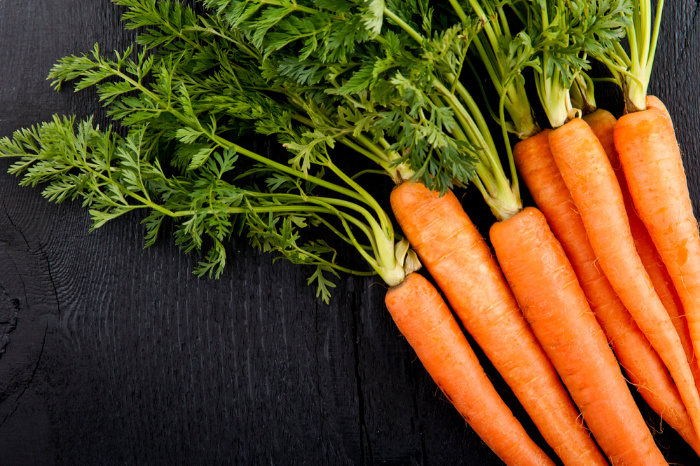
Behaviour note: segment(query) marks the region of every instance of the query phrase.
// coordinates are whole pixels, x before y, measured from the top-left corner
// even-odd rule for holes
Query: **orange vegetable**
[[[646,95],[646,102],[647,108],[655,108],[661,111],[667,119],[669,124],[673,126],[672,120],[666,106],[660,99],[655,96],[651,95]]]
[[[580,214],[599,264],[617,294],[651,344],[664,362],[678,388],[681,397],[697,434],[700,430],[700,399],[688,361],[677,333],[669,316],[655,291],[651,282],[637,253],[631,233],[619,185],[602,146],[588,124],[580,119],[575,119],[548,133],[551,151]],[[673,278],[673,270],[668,264],[669,272]],[[657,248],[663,257],[662,249],[657,243]],[[692,335],[692,321],[688,319]],[[630,191],[635,194],[630,183]],[[624,164],[624,158],[618,146]]]
[[[618,297],[597,263],[597,258],[588,239],[583,223],[569,191],[563,180],[549,148],[548,136],[549,130],[545,130],[539,134],[518,143],[513,150],[518,170],[555,236],[562,246],[575,272],[581,287],[618,360],[627,373],[630,380],[648,404],[697,451],[700,452],[700,444],[676,387],[661,360]]]
[[[682,303],[693,344],[695,359],[700,353],[700,240],[697,223],[693,211],[680,152],[668,113],[661,108],[653,106],[646,110],[628,114],[619,119],[614,130],[614,140],[634,204],[635,210],[644,223],[669,274]]]
[[[455,319],[437,290],[421,275],[412,273],[399,285],[390,289],[385,298],[386,305],[397,326],[414,350],[431,377],[468,423],[480,437],[506,464],[539,465],[550,465],[554,464],[532,440],[493,387]]]
[[[682,305],[666,269],[644,224],[635,210],[632,200],[613,139],[613,133],[617,120],[611,113],[605,110],[600,109],[583,117],[598,138],[607,154],[620,186],[633,238],[639,255],[658,295],[672,320],[685,351],[697,384],[700,379],[700,373],[698,369],[697,360],[694,356],[692,343]],[[667,115],[666,108],[659,101],[660,109]],[[648,97],[647,101],[654,101]]]
[[[454,195],[449,191],[443,198],[418,183],[404,183],[392,191],[391,204],[397,221],[424,265],[433,277],[466,328],[513,391],[545,439],[565,464],[607,464],[579,418],[578,412],[552,365],[523,316],[490,250]]]
[[[583,417],[601,447],[613,464],[667,464],[655,443],[635,403],[604,335],[591,310],[563,249],[549,228],[543,214],[535,208],[529,207],[507,220],[491,226],[490,236],[500,264],[526,318],[582,413]]]

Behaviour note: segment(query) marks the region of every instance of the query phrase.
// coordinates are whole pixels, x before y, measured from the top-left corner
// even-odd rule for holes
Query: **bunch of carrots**
[[[658,130],[621,130],[610,113],[597,110],[581,118],[583,110],[592,111],[593,82],[582,69],[572,65],[562,69],[552,62],[562,55],[551,46],[542,48],[534,74],[538,95],[554,130],[540,131],[531,114],[523,82],[513,78],[497,36],[509,33],[506,16],[496,7],[489,11],[473,1],[471,6],[485,26],[475,41],[480,55],[501,96],[499,112],[503,129],[510,128],[524,140],[515,147],[514,160],[540,210],[529,207],[492,225],[490,236],[501,269],[519,306],[538,341],[553,364],[601,449],[613,464],[665,464],[664,459],[653,440],[626,385],[611,346],[645,399],[698,453],[698,393],[696,385],[696,360],[676,295],[663,269],[676,270],[689,259],[687,243],[699,240],[677,144],[665,108],[658,112],[667,126],[664,137],[639,148],[639,133],[649,142]],[[645,94],[663,5],[660,1],[652,31],[650,6],[641,1],[634,5],[631,25],[633,59],[624,59],[619,45],[610,51],[591,50],[619,76],[629,102],[642,86]],[[455,276],[437,268],[420,234],[407,233],[400,210],[394,208],[400,225],[423,261],[459,314],[457,299],[441,281]],[[578,451],[578,458],[567,457],[550,443],[565,464],[593,464],[602,460],[585,443]],[[528,29],[542,27],[556,8],[544,7],[537,11],[519,12]],[[630,151],[638,160],[634,164],[646,174],[635,188],[625,180],[640,177],[616,151]],[[661,254],[683,223],[683,250]],[[674,171],[668,178],[659,173],[654,157],[667,161],[670,152]],[[647,120],[628,103],[623,123],[634,118]],[[576,109],[571,102],[571,88],[576,84],[575,95],[588,105]],[[441,245],[436,255],[442,261],[461,255],[457,252],[446,253]],[[444,237],[465,239],[451,227]],[[689,286],[676,271],[676,286]],[[653,181],[659,175],[670,184],[664,187]],[[507,111],[512,120],[506,125],[503,111]],[[462,255],[455,263],[465,264],[467,256]],[[493,304],[509,299],[503,293]],[[679,215],[671,222],[667,212]],[[436,203],[446,204],[450,201],[434,199]]]
[[[226,64],[227,57],[206,56],[226,73],[245,73],[251,81],[235,80],[246,92],[275,100],[274,112],[287,113],[314,136],[314,145],[336,140],[375,163],[395,184],[389,203],[407,242],[395,244],[390,222],[359,181],[335,168],[331,156],[314,159],[350,186],[341,188],[304,171],[302,138],[285,143],[293,154],[291,168],[236,147],[238,152],[286,176],[311,183],[367,203],[376,210],[353,217],[339,212],[348,202],[307,192],[294,198],[294,211],[307,210],[332,217],[335,213],[343,223],[342,237],[359,251],[390,286],[385,299],[388,311],[430,375],[475,432],[506,464],[554,464],[531,438],[492,385],[458,323],[470,334],[505,380],[555,454],[565,464],[667,464],[632,396],[626,377],[652,409],[700,455],[700,367],[700,237],[670,116],[661,102],[646,94],[661,23],[663,0],[652,10],[649,0],[574,2],[455,0],[434,9],[426,2],[397,1],[373,7],[346,1],[340,13],[328,13],[330,2],[298,2],[292,6],[262,1],[204,0],[215,15],[190,29],[204,35],[217,28],[225,40],[246,38],[245,60]],[[604,64],[625,94],[625,114],[619,120],[595,106],[594,80],[588,76],[590,57]],[[358,9],[356,43],[340,55],[303,29],[316,21],[348,21]],[[495,256],[449,187],[474,184],[497,219],[488,233]],[[497,106],[481,109],[462,82],[478,67],[484,70],[498,97]],[[530,76],[551,129],[540,130],[526,88]],[[492,115],[503,135],[508,171],[504,167],[484,113]],[[92,86],[89,63],[57,78],[59,84],[81,77]],[[518,177],[523,179],[538,207],[522,207]],[[133,6],[129,17],[138,27],[165,27],[154,20],[135,20],[137,8]],[[6,141],[3,156],[28,156],[25,149]],[[258,215],[272,204],[241,206],[235,212]],[[228,150],[235,145],[203,130],[198,134]],[[417,260],[407,250],[409,244],[438,286],[417,272]],[[365,232],[372,247],[359,246],[352,228]],[[431,30],[433,15],[442,22],[458,21],[438,32]],[[425,12],[422,32],[410,18]],[[316,67],[304,75],[301,65],[309,58]],[[273,67],[292,71],[268,78]],[[190,114],[172,114],[185,125]],[[521,139],[511,151],[511,133]],[[619,43],[627,35],[629,54]],[[264,193],[248,191],[251,199]]]

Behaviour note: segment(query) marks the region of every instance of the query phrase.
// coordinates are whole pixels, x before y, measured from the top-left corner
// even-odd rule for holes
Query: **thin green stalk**
[[[317,220],[325,225],[331,232],[337,236],[346,243],[351,245],[356,246],[348,236],[328,221],[322,216],[318,215],[313,215]],[[364,250],[369,251],[373,251],[372,246],[360,245]],[[373,271],[372,274],[376,274]]]
[[[651,45],[649,50],[647,62],[648,64],[646,73],[644,78],[644,82],[648,85],[650,79],[652,68],[653,63],[657,47],[660,30],[661,22],[664,0],[658,0],[657,7],[655,15],[655,19],[651,41]]]
[[[502,94],[500,99],[499,110],[500,124],[508,159],[511,178],[510,183],[510,187],[517,198],[520,196],[519,185],[519,179],[517,175],[517,171],[507,129],[505,117],[505,105],[506,95]]]
[[[517,180],[513,183],[506,177],[488,128],[486,134],[478,129],[473,130],[479,139],[471,142],[480,147],[485,155],[487,163],[478,163],[476,167],[477,175],[483,184],[480,189],[487,203],[496,217],[499,221],[509,218],[520,210],[522,206],[519,195],[519,190]],[[468,128],[473,128],[474,122],[470,117],[475,114],[467,112],[456,97],[436,79],[435,85],[448,100],[457,111],[457,115],[462,114],[464,118],[470,121]],[[486,123],[471,96],[467,93],[469,100],[474,106],[480,121],[485,125]],[[488,135],[488,142],[484,139]],[[513,169],[512,174],[516,175]],[[514,164],[510,165],[514,168]]]
[[[295,2],[283,2],[275,0],[259,0],[259,3],[264,4],[286,8],[290,8],[302,12],[312,14],[317,14],[321,11],[300,5]]]
[[[357,179],[365,175],[382,175],[386,176],[387,174],[388,173],[384,170],[372,169],[367,169],[360,171],[352,175],[352,179]]]
[[[467,111],[457,97],[453,94],[439,81],[435,80],[434,85],[450,103],[452,108],[456,110],[456,116],[462,121],[465,128],[469,133],[473,135],[472,143],[478,147],[482,148],[488,159],[488,166],[497,178],[498,172],[502,170],[500,162],[498,158],[496,149],[485,121],[479,111],[475,116],[473,111],[471,112]],[[473,103],[474,109],[478,111],[476,104],[467,92],[470,102]],[[479,117],[476,123],[474,116]],[[479,127],[483,124],[483,130]]]
[[[480,134],[486,143],[483,147],[488,148],[495,153],[497,152],[489,127],[478,106],[463,84],[459,83],[457,87],[457,93],[464,102],[469,110],[472,117],[476,122]]]
[[[422,45],[424,40],[422,36],[396,15],[390,10],[386,6],[383,10],[384,15],[389,18],[393,21],[413,38],[417,42]]]
[[[472,39],[472,43],[476,48],[477,53],[481,59],[481,61],[490,77],[493,84],[496,89],[496,92],[500,95],[502,92],[502,71],[499,66],[498,72],[494,66],[494,62],[500,65],[500,62],[497,61],[493,53],[489,53],[482,43],[480,38],[480,34]]]
[[[92,174],[96,177],[113,186],[122,193],[134,199],[143,205],[143,207],[147,207],[157,211],[162,214],[171,217],[175,216],[173,212],[155,203],[148,198],[142,196],[126,188],[122,185],[115,182],[109,177],[100,172],[95,170],[88,164],[82,164],[83,169]]]
[[[490,158],[487,150],[476,150],[473,155],[479,160],[475,167],[477,178],[480,182],[485,194],[485,199],[494,196],[498,190],[498,185],[492,172],[492,159]],[[475,137],[469,138],[464,132],[460,126],[456,126],[453,131],[453,135],[456,140],[469,143],[473,142]],[[445,105],[437,95],[432,97],[435,104],[444,107]]]
[[[452,6],[459,19],[462,23],[467,23],[468,19],[467,15],[466,14],[457,0],[449,0],[450,5]]]

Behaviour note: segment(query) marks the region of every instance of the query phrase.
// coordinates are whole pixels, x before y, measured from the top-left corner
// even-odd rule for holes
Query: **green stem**
[[[487,148],[495,153],[497,152],[496,148],[487,123],[482,114],[478,106],[470,94],[460,81],[456,89],[458,94],[469,110],[472,117],[476,123],[478,129],[482,139],[486,142],[482,147]]]
[[[84,164],[83,169],[104,181],[116,187],[121,193],[130,197],[142,204],[143,208],[150,208],[159,212],[164,215],[171,217],[176,217],[175,213],[151,201],[151,200],[123,187],[121,184],[117,183],[109,177],[91,168],[88,164]],[[133,207],[137,206],[128,206]]]
[[[651,40],[651,44],[648,56],[647,63],[647,68],[645,78],[645,83],[648,85],[650,78],[658,42],[658,39],[660,31],[661,22],[664,0],[658,0],[653,31]]]
[[[519,198],[519,182],[510,140],[507,129],[505,117],[505,101],[506,97],[504,93],[500,98],[499,113],[501,130],[508,157],[511,180],[510,187],[517,198]]]
[[[440,81],[436,79],[433,84],[443,95],[447,99],[465,130],[471,137],[471,143],[484,151],[488,160],[488,165],[492,172],[497,172],[500,168],[500,161],[498,160],[496,148],[485,121],[476,104],[468,93],[466,94],[469,98],[468,101],[473,104],[472,112],[469,112],[462,104],[459,99],[446,88]],[[478,117],[476,122],[474,116]],[[473,110],[477,110],[476,115]]]
[[[321,215],[313,215],[317,220],[322,223],[334,234],[340,238],[346,243],[351,245],[357,248],[357,244],[353,243],[351,239],[344,233],[337,228],[329,222]],[[361,247],[365,250],[373,250],[371,246],[367,246],[359,245]]]
[[[516,181],[512,186],[505,174],[486,123],[471,96],[465,91],[468,100],[474,107],[471,113],[466,110],[458,99],[439,81],[435,80],[434,85],[450,103],[460,121],[465,122],[467,131],[474,135],[475,139],[471,141],[473,145],[479,147],[486,157],[485,161],[476,165],[477,176],[483,184],[480,188],[485,200],[498,220],[505,220],[521,210],[522,206]],[[484,131],[478,125],[471,116],[477,116],[479,122],[483,124]]]
[[[628,28],[627,32],[630,51],[628,70],[632,76],[626,76],[624,81],[625,99],[626,103],[625,108],[626,112],[634,112],[646,109],[646,98],[659,36],[664,0],[658,0],[653,25],[651,17],[652,11],[650,0],[636,0],[632,26]]]
[[[257,0],[257,3],[280,7],[283,8],[291,8],[292,10],[296,10],[302,12],[312,14],[318,14],[322,11],[299,5],[293,1],[291,5],[287,2],[283,2],[274,0]]]
[[[383,12],[385,16],[389,18],[393,21],[402,29],[406,32],[417,42],[422,45],[424,41],[423,37],[400,18],[392,12],[386,7],[384,7]]]
[[[404,181],[409,180],[414,176],[415,172],[411,169],[407,163],[397,163],[402,158],[394,151],[390,150],[391,145],[383,138],[378,139],[382,147],[380,148],[365,135],[361,133],[353,137],[366,148],[377,154],[381,154],[381,157],[389,163],[385,170],[391,177],[395,184],[399,184]]]
[[[449,0],[450,5],[454,8],[453,9],[459,18],[460,22],[464,23],[468,23],[468,18],[466,14],[457,0]]]

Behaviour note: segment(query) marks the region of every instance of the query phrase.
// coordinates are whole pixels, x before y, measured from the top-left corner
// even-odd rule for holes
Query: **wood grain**
[[[6,173],[8,162],[0,161],[0,352],[0,417],[0,464],[462,464],[500,464],[435,387],[392,322],[382,303],[385,289],[376,279],[341,278],[330,306],[323,305],[305,283],[307,271],[258,253],[242,242],[230,245],[231,260],[221,280],[197,279],[191,272],[198,258],[178,251],[167,231],[156,245],[144,251],[138,216],[120,219],[90,234],[88,214],[76,204],[52,205],[43,200],[38,189],[22,188]],[[92,93],[53,92],[44,78],[53,63],[64,55],[89,51],[97,41],[103,50],[123,50],[135,37],[119,23],[120,8],[105,0],[1,0],[0,11],[0,137],[58,114],[95,115],[102,126],[107,122]],[[686,0],[668,3],[652,88],[667,104],[678,128],[696,203],[700,198],[698,190],[698,68],[697,3]],[[696,458],[668,428],[657,437],[669,460],[689,464]],[[523,414],[497,374],[488,369],[509,404]],[[484,213],[480,226],[487,229],[490,219]],[[261,152],[268,146],[260,141],[252,141]],[[651,424],[659,419],[645,412]]]

